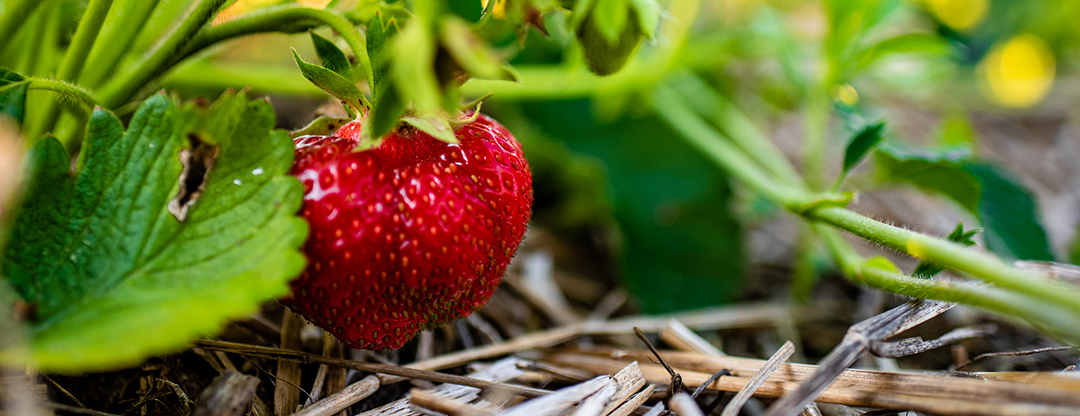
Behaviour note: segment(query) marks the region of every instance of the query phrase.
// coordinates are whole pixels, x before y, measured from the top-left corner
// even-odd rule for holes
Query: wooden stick
[[[595,394],[606,394],[610,397],[617,389],[613,377],[606,375],[602,375],[585,382],[558,390],[548,395],[530,400],[500,413],[499,416],[552,416],[561,414],[579,404],[587,398]],[[603,409],[602,405],[598,408]]]
[[[913,410],[939,414],[991,415],[1080,414],[1080,380],[1054,373],[1032,373],[1047,380],[1036,385],[1002,381],[964,378],[918,374],[892,373],[861,370],[846,370],[816,399],[821,402],[904,410]],[[661,356],[682,375],[683,381],[690,386],[700,385],[719,369],[731,369],[732,376],[721,377],[708,387],[722,391],[739,391],[750,381],[749,377],[764,365],[764,361],[731,357],[708,357],[697,354],[674,352],[661,352]],[[611,349],[606,352],[559,352],[542,354],[543,361],[603,374],[609,373],[625,365],[626,360],[649,356],[646,351],[619,351],[619,359],[611,359]],[[782,364],[756,392],[756,396],[776,398],[791,392],[816,370],[816,365]],[[646,380],[652,383],[666,384],[671,380],[664,367],[646,362],[641,368]]]
[[[757,390],[780,365],[788,360],[794,352],[795,348],[791,341],[787,341],[750,379],[722,411],[721,416],[737,416],[741,409]]]
[[[457,366],[466,363],[514,353],[525,350],[553,346],[582,335],[599,335],[632,334],[635,326],[646,332],[656,332],[662,329],[670,318],[675,318],[690,328],[698,330],[713,330],[746,327],[764,326],[775,322],[779,319],[790,319],[796,317],[802,321],[814,319],[824,315],[824,310],[808,308],[794,308],[785,303],[759,303],[734,306],[726,306],[679,313],[664,317],[633,317],[607,321],[586,321],[518,337],[505,342],[440,356],[406,365],[410,368],[426,370],[437,370]],[[401,381],[401,379],[386,378],[384,384]]]
[[[342,411],[348,408],[352,405],[369,396],[379,388],[380,384],[378,377],[374,376],[367,376],[359,381],[350,385],[339,391],[326,397],[294,414],[294,416],[329,416]]]
[[[684,392],[679,392],[674,395],[669,402],[672,411],[673,411],[680,416],[704,416],[701,410],[691,397]]]
[[[259,381],[258,377],[248,376],[231,370],[227,370],[212,380],[210,385],[203,390],[199,397],[197,407],[192,411],[191,416],[241,416],[247,413],[255,396]]]
[[[710,356],[727,356],[723,352],[698,335],[685,325],[675,318],[671,318],[666,322],[664,327],[660,333],[660,339],[679,350],[690,352],[695,352]]]
[[[524,372],[518,366],[523,363],[520,359],[509,357],[494,363],[481,370],[467,375],[471,378],[497,383],[505,382],[519,376]],[[477,388],[448,384],[443,384],[428,391],[432,394],[456,400],[465,403],[471,402],[479,397],[481,390]],[[411,408],[407,399],[401,399],[363,413],[359,416],[394,415],[392,416],[419,416],[420,414]]]
[[[416,389],[412,389],[409,394],[409,400],[412,405],[427,409],[450,416],[489,416],[494,413],[487,409],[481,407],[468,405],[447,397],[437,395],[424,390]]]
[[[299,404],[300,390],[298,386],[301,380],[301,369],[297,363],[286,361],[278,361],[274,395],[274,409],[276,415],[287,415],[295,412]],[[285,310],[282,321],[281,344],[281,350],[301,350],[300,332],[304,319],[291,310]]]
[[[628,416],[644,404],[651,396],[655,390],[655,385],[650,384],[645,387],[645,389],[633,395],[618,407],[611,411],[607,416]]]
[[[301,363],[323,363],[334,366],[376,373],[393,375],[408,379],[418,379],[441,383],[449,383],[489,390],[494,389],[503,389],[522,396],[535,397],[546,395],[550,391],[520,386],[493,383],[488,381],[466,377],[391,365],[330,358],[298,351],[293,351],[243,344],[210,340],[198,340],[194,343],[205,349],[223,350],[238,354]]]

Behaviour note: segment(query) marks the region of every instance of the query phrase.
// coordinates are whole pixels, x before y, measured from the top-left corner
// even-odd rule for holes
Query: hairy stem
[[[28,90],[36,90],[51,91],[58,94],[58,101],[63,102],[68,102],[76,104],[82,108],[89,111],[99,104],[98,102],[90,92],[76,85],[51,79],[33,78],[29,78]]]
[[[202,0],[172,34],[154,50],[143,57],[135,67],[123,74],[114,81],[107,84],[101,90],[101,99],[107,108],[115,108],[124,104],[148,83],[163,73],[168,67],[170,58],[184,48],[197,32],[207,24],[226,0]]]
[[[1045,330],[1068,339],[1075,339],[1080,331],[1080,316],[1057,307],[1046,305],[1044,301],[991,286],[983,285],[961,284],[945,281],[915,278],[880,268],[865,266],[865,261],[832,229],[819,223],[814,225],[814,230],[823,240],[835,257],[837,262],[849,277],[861,284],[899,294],[917,298],[962,303],[1013,316],[1022,317]]]
[[[1020,272],[1010,267],[997,257],[945,240],[928,236],[905,229],[880,222],[840,207],[823,206],[808,211],[804,215],[808,218],[827,223],[870,241],[911,255],[921,259],[937,263],[954,270],[968,274],[1001,287],[1039,299],[1053,303],[1080,316],[1080,296],[1075,289],[1060,282],[1052,281],[1038,274]]]

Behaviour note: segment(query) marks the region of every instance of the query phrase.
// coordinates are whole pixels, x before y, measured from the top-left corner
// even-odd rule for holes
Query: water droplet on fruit
[[[234,179],[232,182],[233,184],[238,186],[242,184],[241,180],[239,179]]]
[[[264,171],[263,168],[259,167],[258,167],[253,170],[252,171],[252,175],[256,176],[261,175],[265,172]]]

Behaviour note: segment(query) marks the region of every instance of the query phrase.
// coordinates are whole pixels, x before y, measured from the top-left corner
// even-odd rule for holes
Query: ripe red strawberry
[[[376,147],[358,152],[353,150],[359,142],[361,127],[357,121],[344,126],[333,136],[306,136],[295,139],[296,155],[292,172],[306,186],[303,213],[311,225],[311,236],[306,245],[310,266],[292,285],[293,295],[282,302],[353,348],[378,349],[399,348],[419,331],[462,317],[483,306],[497,287],[524,234],[530,216],[532,197],[531,173],[518,142],[503,126],[481,114],[473,121],[459,126],[454,133],[461,144],[448,144],[412,128],[391,133]]]

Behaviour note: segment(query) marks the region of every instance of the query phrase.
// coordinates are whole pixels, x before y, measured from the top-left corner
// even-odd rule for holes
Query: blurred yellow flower
[[[833,99],[849,107],[855,106],[859,100],[859,95],[856,89],[848,83],[837,86],[833,92]]]
[[[297,0],[300,4],[308,7],[317,8],[324,8],[329,4],[330,0]]]
[[[984,91],[990,99],[1004,106],[1016,108],[1030,107],[1043,99],[1048,93],[1054,82],[1056,67],[1055,58],[1049,45],[1038,36],[1031,34],[1021,34],[1002,44],[995,45],[979,64],[980,73],[983,77]]]
[[[939,20],[946,25],[957,30],[965,30],[973,28],[979,25],[986,17],[988,10],[988,0],[924,0],[925,7],[930,12]]]
[[[490,12],[491,12],[494,17],[499,18],[505,17],[505,12],[506,0],[495,0],[495,3]],[[488,5],[490,0],[481,0],[482,9],[487,10]]]
[[[228,21],[245,13],[259,8],[271,6],[281,2],[278,0],[239,0],[234,3],[219,13],[215,18],[215,24],[219,24]],[[313,8],[323,8],[332,0],[295,0],[301,5]]]

